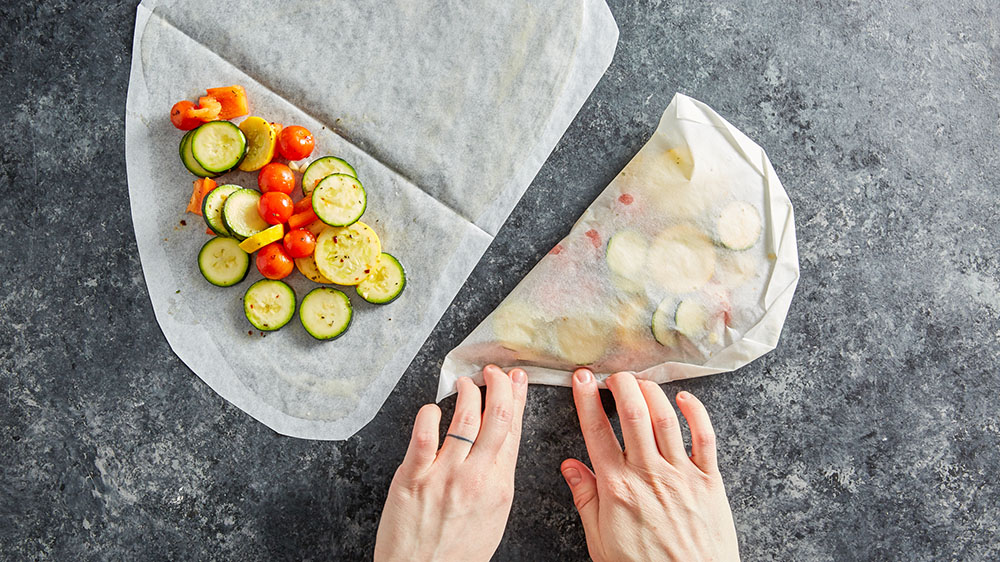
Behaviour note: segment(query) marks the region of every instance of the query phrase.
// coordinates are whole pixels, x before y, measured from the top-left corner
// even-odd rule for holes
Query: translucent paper
[[[174,2],[145,0],[138,8],[126,118],[126,157],[132,214],[142,266],[156,317],[171,347],[188,366],[223,397],[280,433],[314,439],[346,439],[373,417],[611,61],[618,33],[607,6],[600,0],[563,0],[553,3],[467,1],[435,3],[400,1],[333,2],[306,0],[284,2],[211,0]],[[346,334],[333,342],[314,341],[295,317],[283,330],[262,336],[243,317],[241,300],[246,287],[261,277],[254,269],[242,284],[226,289],[211,286],[200,276],[195,257],[207,238],[200,217],[183,213],[194,178],[180,164],[177,151],[181,135],[166,118],[173,102],[196,98],[205,88],[234,84],[246,87],[253,115],[288,125],[304,125],[315,134],[317,151],[302,164],[324,155],[337,155],[354,165],[369,197],[363,220],[378,233],[384,249],[400,259],[407,271],[408,287],[397,301],[385,306],[370,305],[345,288],[354,308],[354,322]],[[219,181],[256,188],[255,174],[230,172]],[[315,285],[294,272],[288,279],[300,300]]]
[[[601,378],[623,370],[659,383],[734,370],[775,348],[799,275],[792,205],[764,151],[705,104],[678,93],[666,110],[652,138],[591,205],[563,240],[548,253],[509,295],[444,361],[439,386],[439,399],[453,392],[457,378],[465,376],[481,379],[481,368],[490,362],[504,367],[523,366],[533,383],[569,386],[573,369],[588,365]]]

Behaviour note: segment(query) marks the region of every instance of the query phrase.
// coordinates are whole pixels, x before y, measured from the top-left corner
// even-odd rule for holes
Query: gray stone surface
[[[993,560],[1000,557],[1000,424],[996,412],[1000,383],[1000,265],[997,257],[1000,159],[1000,23],[993,0],[938,2],[900,0],[610,2],[622,34],[614,63],[374,422],[346,443],[310,442],[280,437],[220,399],[173,355],[153,319],[132,234],[123,155],[123,120],[135,2],[49,1],[0,4],[0,119],[6,131],[0,170],[0,557],[13,560],[138,560],[183,559],[282,560],[364,559],[370,557],[380,507],[416,408],[433,397],[440,361],[500,300],[550,247],[646,140],[675,90],[707,102],[767,149],[796,206],[802,276],[779,349],[738,372],[668,386],[693,391],[707,403],[720,436],[721,460],[746,560]],[[496,560],[578,560],[586,557],[583,535],[557,467],[563,457],[585,454],[567,389],[532,386],[512,518]]]

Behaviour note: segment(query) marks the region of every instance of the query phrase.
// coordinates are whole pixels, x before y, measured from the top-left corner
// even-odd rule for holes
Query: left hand
[[[454,415],[443,445],[438,451],[438,440],[441,411],[435,404],[427,404],[418,411],[407,453],[392,481],[377,533],[374,557],[376,561],[401,560],[412,561],[435,560],[489,561],[500,543],[510,511],[514,489],[514,476],[527,388],[527,376],[522,369],[513,369],[509,376],[498,367],[490,365],[483,370],[487,391],[484,411],[479,388],[468,377],[458,380],[458,396]]]

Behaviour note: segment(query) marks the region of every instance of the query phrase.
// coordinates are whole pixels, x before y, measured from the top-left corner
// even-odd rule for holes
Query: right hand
[[[698,561],[739,561],[736,532],[724,485],[716,463],[715,435],[706,410],[699,400],[686,391],[677,394],[676,401],[687,421],[692,435],[692,455],[687,455],[676,415],[664,392],[652,381],[639,381],[630,373],[616,373],[605,381],[615,398],[625,444],[623,451],[604,411],[594,376],[588,369],[580,369],[573,375],[573,394],[581,426],[594,472],[577,459],[566,459],[560,469],[570,487],[585,530],[589,553],[596,562],[671,560]]]

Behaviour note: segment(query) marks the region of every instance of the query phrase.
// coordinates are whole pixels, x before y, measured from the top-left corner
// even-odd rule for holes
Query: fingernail
[[[577,381],[582,384],[590,382],[592,378],[592,373],[587,369],[578,369],[574,375]]]
[[[527,381],[525,371],[518,369],[514,369],[511,374],[513,382],[516,384],[523,384]]]
[[[686,400],[691,397],[691,394],[685,391],[682,391],[677,394],[677,399]]]
[[[575,486],[581,482],[582,476],[580,472],[575,468],[569,467],[564,470],[563,473],[565,479],[570,486]]]

